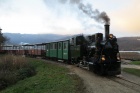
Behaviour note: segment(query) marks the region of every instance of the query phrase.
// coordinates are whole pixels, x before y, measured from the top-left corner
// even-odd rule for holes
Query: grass
[[[128,68],[123,68],[123,72],[124,71],[131,74],[135,75],[140,77],[140,69]]]
[[[33,59],[28,59],[31,63],[35,63],[33,64],[38,67],[36,69],[37,73],[36,75],[29,78],[25,78],[25,79],[18,82],[14,85],[9,87],[2,91],[0,93],[84,93],[81,79],[77,76],[73,74],[69,74],[68,75],[69,71],[67,68],[60,66],[43,62],[41,61],[43,60]]]
[[[140,65],[140,61],[135,61],[131,62],[131,64],[138,65]]]

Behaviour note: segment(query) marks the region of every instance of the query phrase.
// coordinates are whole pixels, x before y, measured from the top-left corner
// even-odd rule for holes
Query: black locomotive
[[[121,63],[119,51],[117,42],[117,38],[112,34],[109,34],[109,25],[105,25],[105,37],[103,40],[103,34],[101,33],[97,33],[93,35],[84,37],[84,35],[81,39],[83,42],[76,46],[74,47],[81,46],[79,50],[81,51],[81,55],[77,57],[75,57],[73,56],[71,60],[73,64],[74,63],[79,64],[79,66],[89,67],[87,68],[92,71],[101,75],[106,75],[104,74],[113,75],[117,75],[121,73]]]

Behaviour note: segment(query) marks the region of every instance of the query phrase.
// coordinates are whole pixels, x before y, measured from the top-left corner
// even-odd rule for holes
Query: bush
[[[20,56],[6,55],[4,57],[3,55],[0,59],[0,90],[5,88],[10,85],[15,84],[17,81],[22,80],[28,77],[32,76],[36,74],[35,67],[35,66],[26,60],[26,58]]]
[[[32,68],[28,67],[26,68],[22,68],[18,70],[18,76],[17,74],[18,78],[18,79],[22,80],[23,79],[27,77],[28,77],[32,76],[36,74],[35,68],[30,67]]]
[[[8,85],[6,80],[4,79],[0,79],[0,90],[1,90],[7,87],[7,85]]]

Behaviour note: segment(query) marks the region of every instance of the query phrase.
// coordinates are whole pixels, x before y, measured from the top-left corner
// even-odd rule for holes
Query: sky
[[[2,33],[12,33],[33,34],[47,34],[47,33],[67,35],[76,34],[93,34],[98,32],[100,33],[104,33],[104,22],[100,22],[96,20],[84,12],[79,7],[80,3],[87,7],[88,5],[93,11],[98,9],[99,12],[106,12],[110,19],[110,32],[118,37],[135,36],[140,36],[140,0],[0,0],[0,26],[2,29]],[[87,8],[88,12],[89,8]]]

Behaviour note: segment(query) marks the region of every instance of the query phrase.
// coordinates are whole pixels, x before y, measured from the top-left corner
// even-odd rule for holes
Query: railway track
[[[128,82],[139,86],[140,88],[140,84],[133,81],[127,79],[122,75],[115,75],[117,76],[109,77],[108,78],[112,79],[110,78],[120,79]],[[79,67],[86,70],[90,70],[89,69],[88,67],[85,67],[81,65],[76,65],[74,66]],[[61,62],[60,62],[61,64],[63,63]],[[66,64],[65,63],[65,65],[66,65]]]
[[[140,84],[128,79],[121,75],[116,75],[118,76],[111,77],[107,77],[107,79],[109,79],[124,86],[133,90],[138,91],[136,92],[140,93]]]
[[[126,78],[124,77],[126,76],[121,75],[117,75],[115,76],[105,76],[107,80],[108,79],[111,80],[122,85],[135,91],[139,93],[140,93],[140,83],[135,82]],[[84,67],[80,66],[80,68],[82,68],[86,70],[89,70],[88,67]]]
[[[135,93],[140,93],[140,83],[135,82],[126,78],[124,78],[126,77],[122,75],[119,75],[115,76],[105,76],[106,79],[110,80],[119,84],[123,86],[133,90],[137,92]],[[73,66],[78,67],[84,70],[89,70],[88,67],[84,67],[80,65],[75,65]],[[60,64],[61,65],[68,66],[68,64],[63,64],[63,62],[56,62],[52,61],[51,63]]]
[[[54,64],[59,64],[57,65],[65,66],[72,70],[72,75],[74,71],[75,74],[77,74],[83,79],[84,77],[84,81],[85,81],[87,85],[87,81],[88,82],[90,86],[89,90],[93,88],[94,91],[97,88],[94,88],[96,84],[96,87],[100,87],[100,84],[102,87],[102,85],[106,87],[101,90],[106,91],[113,91],[108,93],[122,93],[119,91],[122,91],[124,93],[140,93],[140,83],[138,82],[134,82],[133,79],[130,79],[130,80],[124,77],[126,77],[126,76],[122,74],[123,75],[111,76],[106,76],[104,77],[89,73],[85,74],[86,72],[87,70],[88,72],[88,67],[84,67],[74,64],[76,65],[71,65],[65,64],[62,62],[58,62],[52,61],[50,62],[50,59],[48,62]],[[78,72],[78,71],[82,71],[78,69],[77,69],[78,67],[77,66],[82,69],[86,71],[83,74],[83,70],[82,73],[81,75],[80,73],[82,72]],[[114,88],[117,91],[113,92]],[[101,83],[97,82],[99,81],[103,81]],[[105,90],[108,89],[110,90]],[[89,91],[88,93],[90,93]],[[93,80],[90,80],[91,79]]]
[[[137,83],[133,81],[127,79],[121,75],[119,75],[115,76],[115,77],[123,80],[131,83],[136,85],[140,86],[140,84]]]

